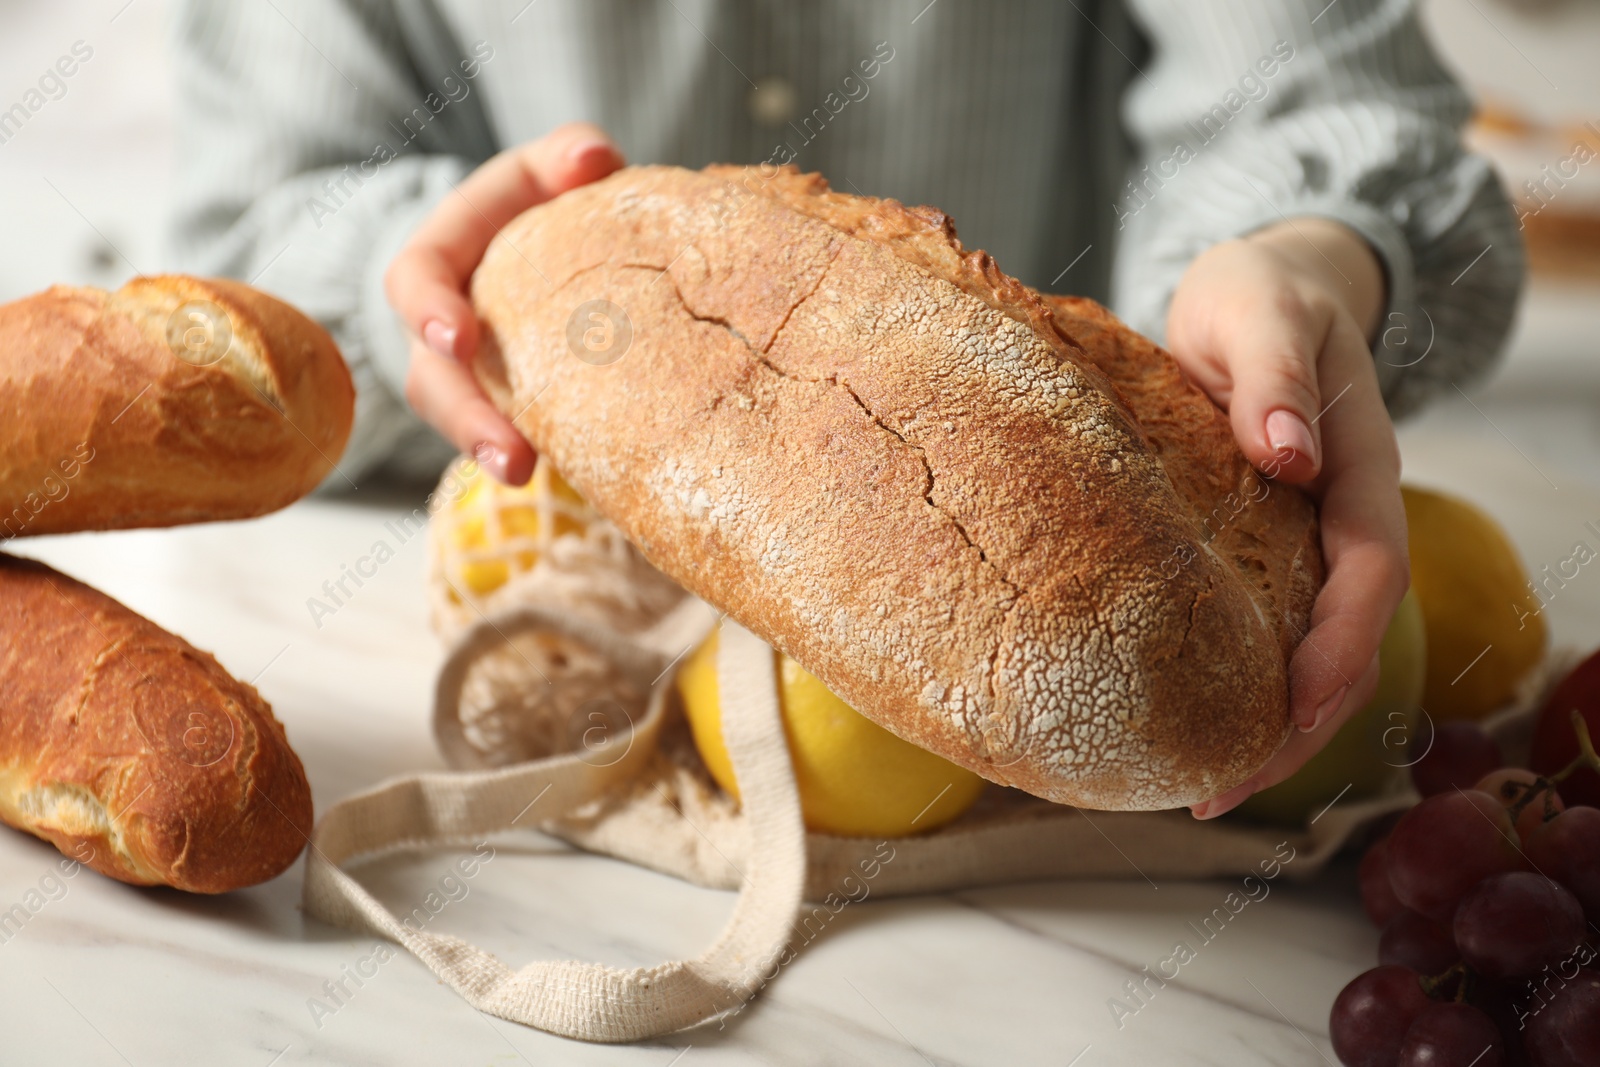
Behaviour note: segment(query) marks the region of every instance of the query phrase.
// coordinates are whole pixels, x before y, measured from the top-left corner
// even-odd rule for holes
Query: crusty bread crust
[[[1256,471],[1238,448],[1228,416],[1184,375],[1175,360],[1155,343],[1125,326],[1108,310],[1088,298],[1048,295],[1042,298],[1053,311],[1057,328],[1082,347],[1086,358],[1106,376],[1184,501],[1198,529],[1193,539],[1160,563],[1163,574],[1184,564],[1189,555],[1208,549],[1229,562],[1252,588],[1255,601],[1277,629],[1286,662],[1309,627],[1310,613],[1324,576],[1315,509],[1306,495],[1291,487],[1275,484]]]
[[[965,251],[949,216],[934,208],[834,192],[820,174],[801,174],[789,167],[773,173],[752,168],[711,166],[704,172],[756,190],[856,237],[886,245],[900,257],[1031,328],[1064,358],[1086,364],[1084,371],[1098,370],[1140,430],[1200,526],[1199,542],[1234,562],[1276,622],[1286,660],[1302,636],[1323,577],[1315,512],[1309,500],[1297,490],[1274,487],[1255,470],[1239,450],[1226,414],[1184,375],[1174,359],[1152,341],[1125,326],[1108,310],[1089,298],[1038,293],[1002,272],[986,251]],[[1163,571],[1182,563],[1188,553],[1180,550]],[[1302,533],[1299,545],[1283,539],[1294,531]]]
[[[939,212],[830,192],[816,175],[719,168],[707,173],[634,167],[521,215],[491,248],[473,281],[473,299],[489,331],[480,375],[538,448],[662,570],[802,663],[849,703],[893,732],[996,781],[1057,801],[1113,809],[1159,809],[1205,800],[1243,781],[1279,747],[1287,731],[1286,659],[1322,577],[1312,507],[1294,491],[1275,486],[1208,534],[1203,517],[1252,485],[1217,410],[1167,368],[1168,358],[1093,307],[1048,301],[1002,274],[983,253],[966,253]],[[576,358],[569,340],[575,311],[603,299],[625,311],[633,339],[615,363]],[[1139,388],[1151,366],[1167,378],[1159,388]]]
[[[0,555],[0,820],[50,841],[99,872],[132,884],[171,886],[196,893],[220,893],[266,880],[285,870],[300,852],[312,827],[312,799],[302,766],[265,701],[252,687],[233,678],[212,658],[106,596],[38,562]]]
[[[16,536],[246,518],[279,509],[316,487],[345,448],[353,416],[354,392],[348,371],[328,334],[296,310],[240,282],[175,276],[138,277],[116,292],[59,286],[0,307],[0,409],[9,421],[0,466],[0,540]]]

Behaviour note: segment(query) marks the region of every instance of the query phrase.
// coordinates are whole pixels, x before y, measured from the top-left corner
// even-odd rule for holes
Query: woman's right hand
[[[413,409],[465,454],[472,455],[500,481],[514,486],[527,482],[536,459],[532,446],[485,395],[469,368],[479,343],[479,324],[466,292],[471,276],[492,240],[516,215],[569,189],[602,178],[625,165],[619,150],[596,125],[570,122],[539,139],[500,153],[473,171],[418,228],[386,270],[385,285],[388,300],[406,326],[411,339],[411,356],[405,392]]]

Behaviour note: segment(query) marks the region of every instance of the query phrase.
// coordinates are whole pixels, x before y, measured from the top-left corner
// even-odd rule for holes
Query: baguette
[[[137,885],[165,885],[196,893],[219,893],[265,881],[286,869],[299,854],[312,826],[312,797],[301,765],[269,707],[253,688],[232,678],[214,659],[107,596],[38,562],[0,554],[0,820],[45,839],[105,875]]]
[[[1239,454],[1224,416],[1160,350],[1090,302],[1043,298],[958,242],[951,220],[934,210],[832,192],[819,176],[772,169],[631,167],[522,214],[490,249],[472,282],[472,299],[487,329],[477,370],[487,391],[571,483],[660,569],[800,662],[849,704],[898,735],[991,779],[1061,803],[1142,811],[1196,803],[1241,783],[1275,752],[1287,735],[1287,663],[1323,579],[1314,508],[1300,492],[1264,481]]]
[[[245,518],[277,510],[312,490],[333,467],[351,431],[354,392],[348,371],[328,334],[296,310],[242,283],[171,275],[136,278],[116,292],[59,286],[0,307],[0,410],[10,422],[0,460],[0,540],[19,536]]]

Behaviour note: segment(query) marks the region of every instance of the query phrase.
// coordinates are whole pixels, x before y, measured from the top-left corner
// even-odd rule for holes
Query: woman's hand
[[[1409,582],[1404,510],[1399,491],[1400,458],[1368,346],[1385,302],[1382,271],[1375,255],[1359,235],[1332,220],[1302,217],[1214,247],[1192,262],[1176,290],[1168,321],[1170,349],[1188,374],[1228,412],[1236,438],[1248,459],[1259,468],[1275,469],[1277,479],[1300,485],[1317,499],[1327,579],[1289,668],[1290,718],[1299,728],[1272,759],[1244,784],[1191,809],[1201,819],[1218,816],[1300,768],[1374,692],[1379,642]]]
[[[502,227],[523,211],[569,189],[602,178],[625,164],[619,151],[599,128],[583,122],[561,126],[545,137],[498,154],[471,173],[420,226],[388,268],[385,279],[387,297],[411,334],[411,359],[405,391],[412,407],[462,452],[476,457],[496,478],[508,484],[522,484],[530,478],[536,456],[528,442],[488,400],[468,367],[478,347],[479,325],[466,293],[471,274]]]

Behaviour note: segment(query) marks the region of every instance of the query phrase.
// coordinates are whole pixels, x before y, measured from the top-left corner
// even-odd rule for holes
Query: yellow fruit
[[[1435,721],[1481,718],[1509,702],[1521,680],[1541,661],[1547,639],[1539,601],[1531,594],[1527,572],[1502,528],[1478,507],[1449,495],[1408,486],[1402,489],[1409,528],[1412,586],[1420,603],[1427,635],[1428,667],[1422,705]]]
[[[481,475],[481,470],[477,465],[473,464],[463,470],[464,486],[460,494],[455,500],[454,505],[457,509],[469,509],[483,493],[488,480]]]
[[[484,595],[505,584],[509,579],[509,565],[503,560],[464,561],[460,569],[460,576],[464,585],[475,594]]]
[[[849,707],[795,661],[776,652],[780,705],[806,827],[811,831],[846,836],[898,837],[938,827],[960,816],[974,804],[985,784],[981,777],[901,739]],[[738,787],[722,736],[716,664],[717,633],[713,633],[682,665],[676,682],[697,748],[714,780],[737,799]]]
[[[492,479],[476,464],[465,464],[460,470],[462,488],[450,505],[435,515],[433,522],[442,523],[452,601],[460,602],[462,593],[482,598],[507,584],[515,574],[532,570],[551,541],[568,534],[583,535],[594,512],[542,456],[528,484],[510,488]],[[542,527],[541,506],[548,508],[551,519],[549,532]],[[542,489],[548,488],[548,501],[541,505]]]
[[[1407,746],[1415,733],[1418,703],[1425,683],[1428,653],[1423,616],[1414,592],[1407,592],[1385,632],[1380,648],[1380,674],[1377,689],[1369,702],[1346,722],[1324,748],[1287,780],[1253,795],[1236,809],[1242,816],[1276,824],[1298,827],[1335,800],[1350,801],[1377,795],[1399,775],[1399,769],[1407,764]]]
[[[462,520],[451,531],[452,540],[458,548],[481,548],[485,545],[486,525],[483,515],[472,515]]]
[[[522,536],[536,536],[539,528],[538,515],[536,508],[526,505],[509,505],[501,509],[499,515],[502,534],[507,537]]]

